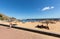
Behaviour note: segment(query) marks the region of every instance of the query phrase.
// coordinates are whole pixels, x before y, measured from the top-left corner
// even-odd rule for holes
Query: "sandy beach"
[[[48,31],[60,33],[60,21],[56,21],[58,22],[55,22],[55,24],[51,24],[51,23],[48,24],[49,30],[42,28],[36,28],[37,25],[42,25],[42,23],[40,22],[24,22],[26,23],[20,22],[16,22],[18,23],[12,22],[12,24],[18,24],[15,26],[19,27],[30,28],[40,30]],[[0,21],[0,24],[4,24],[9,25],[9,22],[4,21]],[[44,26],[46,26],[46,23],[43,23]]]
[[[0,39],[60,39],[60,0],[0,0]]]
[[[12,29],[8,29],[8,27],[0,26],[0,39],[60,39],[60,38],[55,37],[42,34],[40,34],[32,32],[21,30],[10,28]],[[39,22],[28,22],[24,23],[20,22],[17,22],[17,28],[18,26],[21,27],[32,29],[38,30],[47,31],[53,32],[60,33],[60,22],[58,22],[55,24],[49,24],[49,28],[51,28],[49,30],[45,29],[43,29],[35,28],[35,26],[39,24],[39,25],[43,24]],[[9,23],[8,22],[0,21],[0,24],[4,24],[9,25]],[[46,25],[45,23],[44,25]],[[13,24],[14,24],[14,23],[13,22]]]
[[[40,30],[41,28],[36,28],[37,25],[41,25],[43,24],[40,22],[29,22],[23,23],[21,22],[16,24],[18,24],[18,26],[23,27],[36,29]],[[59,32],[60,34],[60,22],[56,22],[55,24],[50,24],[48,25],[49,29],[48,31],[57,32]],[[44,29],[44,28],[41,30],[46,30],[48,29]],[[45,23],[43,25],[47,25]]]

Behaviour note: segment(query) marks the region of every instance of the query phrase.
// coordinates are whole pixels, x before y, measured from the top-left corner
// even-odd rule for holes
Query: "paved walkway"
[[[60,39],[60,38],[50,36],[41,34],[36,33],[27,31],[15,29],[11,28],[12,29],[8,29],[8,27],[0,26],[0,39]]]

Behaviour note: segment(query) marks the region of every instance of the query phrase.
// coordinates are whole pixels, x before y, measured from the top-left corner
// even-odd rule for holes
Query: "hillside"
[[[11,18],[3,14],[0,14],[0,20],[7,20]]]
[[[14,18],[16,17],[11,17],[4,15],[6,14],[1,14],[0,12],[0,20],[11,21],[19,21],[21,20]]]

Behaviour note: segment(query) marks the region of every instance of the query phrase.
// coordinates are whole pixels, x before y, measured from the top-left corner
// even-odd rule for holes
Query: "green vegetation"
[[[3,14],[0,14],[0,20],[11,21],[20,21],[20,19],[16,19],[15,17],[9,17]]]
[[[8,17],[2,14],[0,14],[0,20],[7,20],[8,18]]]

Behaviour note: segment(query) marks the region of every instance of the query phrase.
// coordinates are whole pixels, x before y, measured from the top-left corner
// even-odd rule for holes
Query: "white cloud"
[[[52,9],[55,7],[51,6],[51,10]]]
[[[45,7],[41,10],[44,11],[49,10],[55,8],[53,6],[49,7],[49,6]]]

